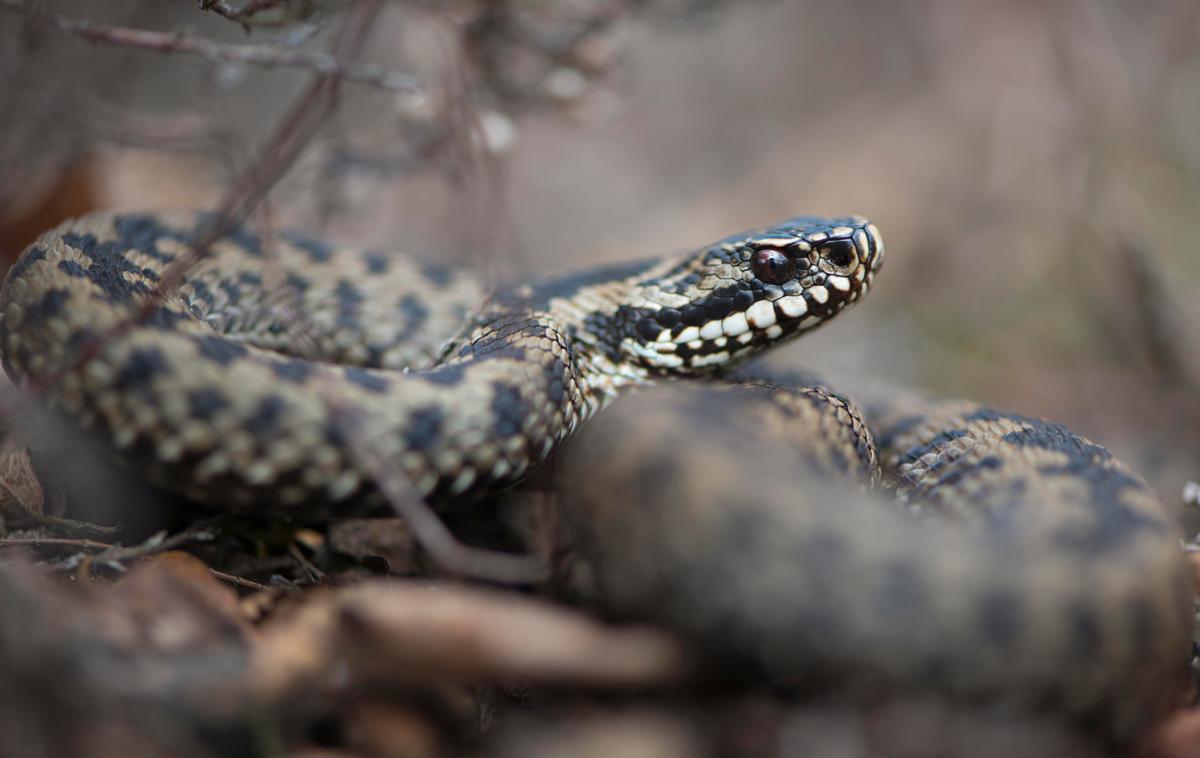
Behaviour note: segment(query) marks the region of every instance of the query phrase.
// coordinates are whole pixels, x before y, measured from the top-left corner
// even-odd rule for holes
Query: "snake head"
[[[629,308],[622,319],[628,326],[620,348],[638,364],[657,373],[693,374],[719,370],[821,325],[864,296],[885,258],[883,244],[877,228],[861,216],[827,219],[803,215],[766,228],[730,236],[639,278],[635,307]]]

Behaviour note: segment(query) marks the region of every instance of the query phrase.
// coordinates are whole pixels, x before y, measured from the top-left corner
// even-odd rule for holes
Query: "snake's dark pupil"
[[[752,269],[755,276],[766,284],[780,284],[791,278],[794,272],[794,264],[791,258],[779,251],[770,249],[757,251],[752,260]]]
[[[826,259],[834,266],[840,268],[846,268],[853,262],[854,258],[853,242],[845,239],[830,241],[823,249]]]

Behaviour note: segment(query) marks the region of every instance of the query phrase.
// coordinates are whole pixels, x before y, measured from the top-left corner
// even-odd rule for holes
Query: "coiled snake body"
[[[487,293],[456,268],[284,234],[268,241],[242,229],[218,242],[154,308],[144,306],[171,264],[187,255],[202,216],[181,213],[101,214],[78,219],[42,236],[12,267],[0,297],[0,349],[8,375],[43,392],[54,406],[106,437],[153,480],[196,499],[224,507],[298,506],[378,499],[355,446],[401,471],[421,495],[436,501],[470,498],[516,480],[624,388],[712,374],[823,323],[865,294],[884,258],[879,233],[866,220],[802,217],[719,241],[685,256],[621,265]],[[1126,734],[1166,707],[1185,667],[1190,606],[1175,534],[1161,506],[1140,480],[1099,447],[1055,425],[972,406],[889,400],[872,409],[874,437],[853,405],[832,390],[742,379],[751,385],[729,399],[729,387],[639,397],[590,424],[569,463],[568,511],[616,609],[656,617],[772,672],[835,679],[843,672],[885,686],[931,686],[941,691],[1039,705],[1106,722],[1103,732]],[[929,517],[870,501],[877,456],[901,500]]]

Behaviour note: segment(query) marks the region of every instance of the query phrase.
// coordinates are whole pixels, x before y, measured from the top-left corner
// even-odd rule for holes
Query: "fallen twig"
[[[35,537],[28,538],[0,538],[0,548],[19,546],[31,546],[35,547],[48,546],[60,546],[90,549],[108,549],[116,547],[112,544],[88,539]]]
[[[154,554],[167,551],[190,539],[196,539],[197,535],[186,532],[164,540],[158,534],[140,545],[129,547],[88,539],[35,537],[21,538],[0,538],[0,548],[23,546],[34,547],[67,547],[102,551],[90,557],[92,562],[101,560],[108,561],[125,561],[144,558]],[[265,585],[209,567],[209,572],[218,579],[245,588],[261,591],[271,589]]]
[[[266,585],[241,577],[216,570],[210,567],[208,570],[213,576],[221,580],[236,586],[257,591],[269,591],[271,588]]]

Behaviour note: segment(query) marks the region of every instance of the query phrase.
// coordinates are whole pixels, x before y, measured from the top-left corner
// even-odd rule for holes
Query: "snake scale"
[[[45,233],[12,266],[0,296],[0,349],[7,374],[104,439],[154,482],[205,503],[228,508],[280,508],[382,502],[354,449],[362,443],[434,504],[468,501],[516,481],[626,388],[644,388],[589,423],[564,456],[566,512],[612,609],[668,623],[732,659],[775,676],[874,693],[915,689],[1060,712],[1113,738],[1133,734],[1172,703],[1187,672],[1191,606],[1177,535],[1166,511],[1137,476],[1099,446],[1057,425],[966,403],[932,402],[902,395],[868,400],[865,416],[848,398],[816,383],[731,373],[748,358],[824,323],[866,294],[885,257],[879,232],[865,219],[800,217],[718,241],[688,254],[600,268],[487,292],[461,268],[284,233],[265,237],[239,227],[190,268],[180,285],[146,308],[170,265],[187,257],[204,213],[95,213]],[[672,381],[681,377],[705,379],[723,372],[725,383]]]

